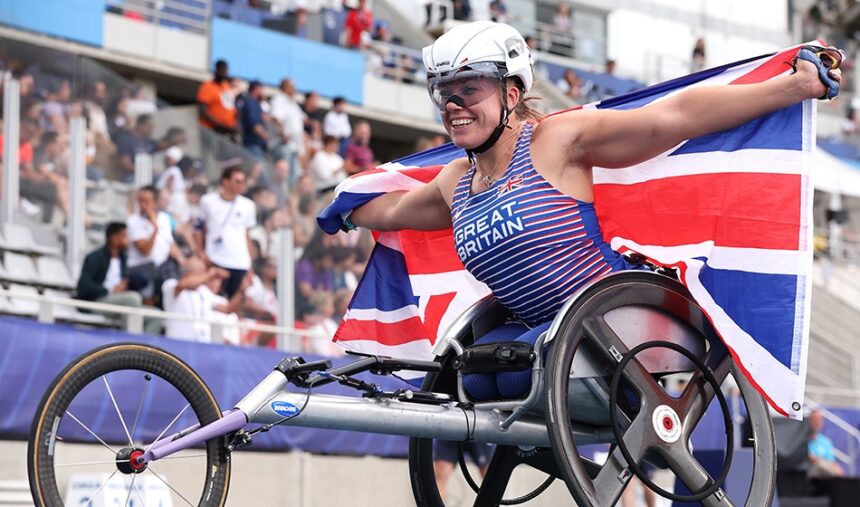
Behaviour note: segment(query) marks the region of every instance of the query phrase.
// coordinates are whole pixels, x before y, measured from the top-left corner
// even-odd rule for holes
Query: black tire
[[[409,474],[413,493],[417,506],[424,507],[445,507],[437,486],[434,467],[433,450],[434,439],[410,438],[408,449]],[[455,395],[456,391],[456,377],[452,368],[450,354],[442,361],[443,367],[441,372],[431,372],[426,375],[421,387],[422,390]]]
[[[468,486],[473,489],[477,486],[479,490],[475,503],[476,507],[507,505],[516,505],[527,502],[536,497],[546,490],[557,476],[554,459],[549,449],[541,448],[524,454],[516,446],[496,446],[485,479],[473,478],[474,482],[481,483]],[[410,480],[416,505],[420,507],[445,507],[437,486],[434,466],[433,439],[409,438],[408,457]],[[546,473],[550,476],[541,484],[528,494],[515,498],[502,498],[514,468],[521,463]],[[449,354],[443,358],[435,358],[443,365],[441,373],[427,373],[422,384],[422,390],[448,394],[456,397],[456,374],[451,365],[453,354]],[[463,346],[471,344],[471,337],[462,341]],[[464,462],[461,455],[461,467]]]
[[[85,425],[76,419],[69,410],[74,401],[92,382],[101,379],[108,385],[107,374],[136,376],[140,372],[145,380],[144,394],[148,388],[153,377],[161,387],[162,381],[173,388],[168,393],[187,404],[199,424],[205,425],[221,417],[221,412],[214,397],[204,382],[186,363],[166,351],[142,344],[122,343],[108,345],[95,349],[76,359],[56,377],[40,402],[32,423],[28,448],[28,469],[31,492],[36,505],[40,507],[52,507],[64,505],[64,500],[58,484],[57,467],[69,464],[54,464],[54,459],[65,446],[74,446],[74,440],[62,438],[63,429],[76,424],[87,430]],[[202,483],[198,506],[222,507],[226,501],[230,476],[230,456],[225,447],[224,438],[214,438],[205,442],[203,453],[182,462],[184,468],[188,462],[201,465],[202,479],[198,475],[194,480]],[[112,444],[135,446],[126,439],[119,440],[114,438]],[[150,471],[163,481],[165,480],[150,467],[139,472],[143,477]],[[177,505],[193,501],[194,495],[185,495]],[[137,408],[138,417],[145,396],[140,393]],[[129,425],[120,415],[126,435]],[[105,391],[114,402],[114,396],[109,387]],[[101,443],[110,450],[115,449],[107,442]],[[172,428],[166,436],[183,428]],[[116,415],[122,411],[114,404]],[[166,400],[160,397],[158,403],[162,403]],[[87,440],[77,437],[79,443]],[[135,435],[133,426],[130,435]]]
[[[734,375],[752,421],[755,452],[752,482],[746,502],[748,506],[770,505],[775,485],[775,448],[772,425],[764,400],[745,378],[737,373],[734,364],[702,311],[681,284],[667,277],[647,272],[630,272],[610,276],[592,286],[567,309],[549,355],[546,371],[546,387],[547,425],[558,468],[577,504],[586,507],[608,507],[618,500],[632,471],[637,470],[644,456],[659,457],[692,492],[701,492],[703,506],[736,505],[721,490],[708,489],[713,480],[689,450],[689,437],[711,400],[721,398],[711,386],[720,384],[731,371]],[[569,386],[576,369],[573,357],[578,354],[589,356],[588,365],[612,377],[615,365],[632,350],[643,349],[621,339],[626,332],[658,348],[667,327],[650,330],[631,318],[624,322],[625,311],[640,312],[644,310],[664,322],[675,322],[692,344],[705,343],[698,352],[688,351],[704,363],[713,376],[696,371],[681,396],[673,399],[658,386],[653,376],[634,356],[620,374],[638,399],[638,407],[632,407],[621,397],[617,406],[608,408],[630,421],[621,438],[623,446],[614,445],[603,471],[590,471],[579,455],[570,425],[579,416],[569,406]],[[670,441],[654,428],[657,411],[664,411],[671,408],[669,429],[676,427],[679,435]],[[609,392],[607,376],[589,379]],[[614,311],[613,318],[620,331],[613,329],[604,317]],[[630,467],[625,453],[631,455],[636,463]]]

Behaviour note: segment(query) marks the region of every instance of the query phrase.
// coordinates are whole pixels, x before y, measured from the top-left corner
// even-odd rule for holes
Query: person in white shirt
[[[195,317],[193,321],[189,320],[169,319],[165,320],[165,335],[171,338],[203,342],[211,342],[212,338],[210,321],[214,319],[224,324],[233,324],[239,322],[236,313],[242,303],[244,290],[248,284],[248,276],[243,280],[235,295],[229,300],[218,294],[224,281],[229,279],[230,273],[226,270],[215,267],[206,268],[205,264],[197,258],[192,258],[187,262],[185,275],[179,279],[173,278],[166,280],[162,286],[162,296],[165,312]],[[224,338],[227,343],[239,344],[238,328],[225,326]]]
[[[270,99],[270,115],[275,122],[279,129],[281,144],[275,150],[275,158],[280,159],[286,159],[290,166],[290,183],[292,184],[298,176],[300,168],[299,161],[305,154],[305,136],[304,125],[306,116],[301,107],[295,99],[296,89],[294,82],[290,79],[283,79],[280,84],[280,90]]]
[[[256,226],[256,208],[253,201],[241,195],[246,185],[246,176],[240,166],[230,166],[222,172],[218,191],[208,193],[200,200],[200,229],[198,235],[198,250],[206,263],[228,270],[230,275],[223,285],[222,293],[229,298],[235,294],[252,262],[252,249],[249,230]]]
[[[179,257],[174,241],[171,220],[168,214],[158,210],[158,190],[152,186],[146,186],[138,189],[137,196],[139,211],[127,218],[126,223],[130,244],[128,252],[127,264],[129,273],[138,273],[146,277],[148,284],[139,291],[147,304],[152,304],[154,295],[160,287],[158,272],[159,267],[166,262],[171,255]]]
[[[344,160],[339,153],[339,142],[334,136],[325,135],[323,149],[317,152],[311,160],[310,165],[310,169],[315,181],[316,189],[319,193],[333,188],[347,177],[344,167]]]
[[[277,266],[271,258],[265,258],[262,263],[259,269],[259,276],[255,274],[245,292],[246,299],[243,308],[246,314],[249,314],[260,321],[275,323],[279,321],[279,309],[277,297],[275,291],[275,285],[277,277]]]
[[[156,183],[156,187],[161,191],[167,189],[170,193],[170,199],[168,207],[168,211],[180,222],[185,223],[189,221],[191,215],[189,203],[187,197],[187,185],[186,176],[195,166],[195,161],[188,157],[180,157],[176,164],[167,167],[159,177]]]
[[[345,142],[352,136],[352,129],[349,120],[349,116],[346,110],[346,102],[344,98],[340,97],[335,97],[332,102],[332,109],[325,114],[323,121],[323,133],[337,138],[343,148]]]

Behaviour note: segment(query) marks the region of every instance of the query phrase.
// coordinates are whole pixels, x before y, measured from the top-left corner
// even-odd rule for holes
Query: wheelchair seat
[[[512,399],[525,397],[529,392],[531,385],[531,367],[517,370],[492,373],[469,373],[464,375],[463,384],[464,388],[471,398],[477,401],[483,401],[501,399]],[[548,322],[530,329],[523,324],[515,323],[509,323],[491,330],[476,341],[476,345],[498,342],[508,342],[513,341],[524,342],[534,345],[540,334],[549,329],[552,322]]]

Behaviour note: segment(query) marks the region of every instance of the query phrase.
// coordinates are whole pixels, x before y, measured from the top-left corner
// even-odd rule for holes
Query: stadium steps
[[[808,383],[817,387],[855,390],[860,397],[860,339],[856,334],[860,326],[860,311],[822,286],[813,286],[812,298],[811,338],[809,347],[808,366]],[[825,400],[819,394],[817,401],[829,404],[843,405],[846,400],[828,396]]]
[[[29,488],[29,483],[25,480],[0,480],[0,507],[31,507],[34,505]]]

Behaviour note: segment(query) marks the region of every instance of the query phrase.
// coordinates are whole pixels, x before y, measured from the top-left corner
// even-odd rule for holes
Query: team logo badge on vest
[[[523,175],[518,175],[516,176],[511,176],[504,184],[499,187],[497,194],[500,195],[516,189],[522,185],[523,181]]]

